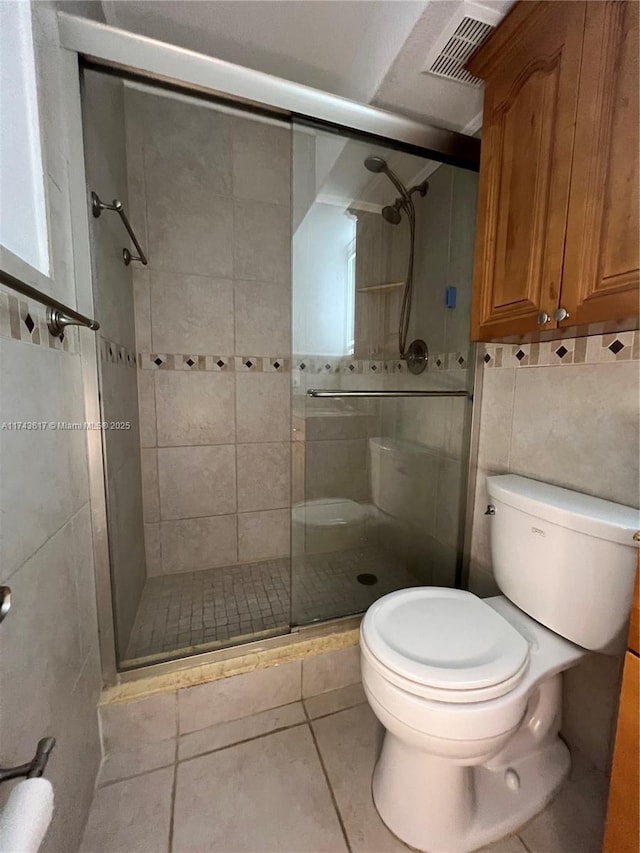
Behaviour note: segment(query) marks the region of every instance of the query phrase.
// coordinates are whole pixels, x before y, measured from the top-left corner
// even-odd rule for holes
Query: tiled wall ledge
[[[46,321],[46,307],[35,301],[19,298],[12,293],[0,290],[0,336],[33,344],[65,352],[75,353],[79,352],[77,328],[66,328],[63,341],[49,333]]]
[[[556,341],[522,344],[484,344],[484,353],[482,357],[486,367],[527,367],[578,364],[611,363],[619,361],[639,360],[640,356],[640,331],[627,331],[629,332],[611,333]]]
[[[348,627],[343,630],[306,639],[304,635],[292,634],[280,639],[282,644],[243,654],[240,646],[237,650],[238,654],[227,659],[185,668],[172,672],[127,681],[104,690],[99,705],[110,705],[135,701],[158,694],[171,692],[282,664],[298,661],[310,657],[355,646],[359,644],[359,628]]]

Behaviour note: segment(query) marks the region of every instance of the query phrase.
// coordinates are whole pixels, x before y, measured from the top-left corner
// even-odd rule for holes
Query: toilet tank
[[[427,510],[434,505],[437,485],[437,457],[424,445],[414,442],[388,437],[373,437],[369,439],[371,495],[373,504],[384,513],[392,517],[424,524]]]
[[[493,571],[497,583],[504,595],[529,615],[558,634],[587,649],[603,652],[615,653],[623,649],[634,586],[638,544],[633,538],[640,528],[640,511],[621,505],[516,475],[487,477],[488,494],[495,512],[490,519],[490,534]]]

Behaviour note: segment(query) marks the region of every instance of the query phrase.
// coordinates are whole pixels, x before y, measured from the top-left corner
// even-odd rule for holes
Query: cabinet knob
[[[564,320],[570,317],[569,313],[564,307],[560,307],[554,311],[554,319],[559,322]]]
[[[545,311],[541,311],[537,316],[536,321],[538,325],[543,325],[549,322],[551,318],[550,318],[549,314]]]

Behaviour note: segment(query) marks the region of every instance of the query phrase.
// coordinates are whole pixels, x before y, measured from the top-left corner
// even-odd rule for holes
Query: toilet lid
[[[497,612],[472,593],[454,589],[427,587],[406,589],[385,596],[369,607],[362,624],[363,638],[372,654],[386,667],[412,682],[445,691],[480,690],[505,682],[522,670],[528,659],[529,647],[525,638]]]

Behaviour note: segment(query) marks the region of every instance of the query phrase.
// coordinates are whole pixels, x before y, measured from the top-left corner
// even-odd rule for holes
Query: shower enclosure
[[[99,372],[112,598],[118,668],[123,670],[304,630],[307,626],[361,613],[379,596],[408,585],[459,583],[462,552],[462,506],[467,472],[473,372],[468,333],[477,174],[427,159],[408,147],[327,130],[313,122],[277,118],[86,68],[82,74],[82,105],[95,312],[100,321]],[[92,192],[107,206],[91,209]]]

